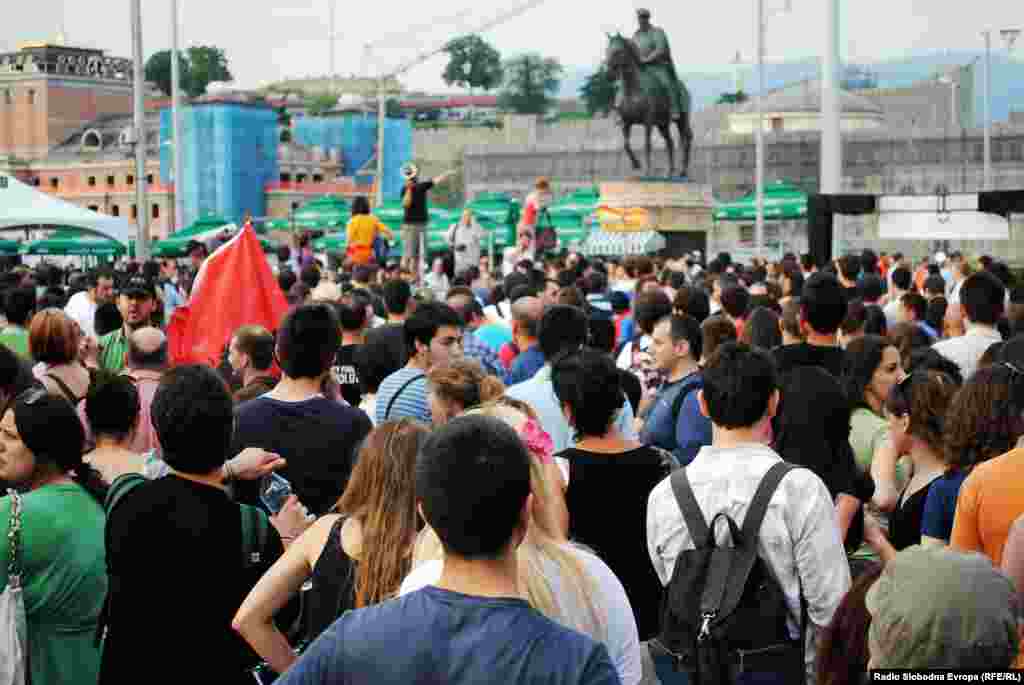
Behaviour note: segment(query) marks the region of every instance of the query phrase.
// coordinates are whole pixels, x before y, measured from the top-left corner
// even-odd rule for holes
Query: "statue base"
[[[684,179],[630,179],[632,180],[599,183],[601,205],[608,209],[601,215],[601,229],[610,232],[654,231],[669,232],[707,232],[712,228],[714,201],[710,185],[692,183]]]

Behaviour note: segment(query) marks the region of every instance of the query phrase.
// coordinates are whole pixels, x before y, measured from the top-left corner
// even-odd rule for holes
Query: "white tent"
[[[1010,240],[1009,221],[1004,216],[980,212],[978,194],[958,193],[943,195],[919,196],[884,196],[879,199],[879,239],[931,240]]]
[[[126,220],[97,213],[74,205],[36,190],[11,176],[0,173],[0,230],[28,227],[70,227],[116,240],[127,246],[130,238],[134,237],[137,231],[135,224]]]

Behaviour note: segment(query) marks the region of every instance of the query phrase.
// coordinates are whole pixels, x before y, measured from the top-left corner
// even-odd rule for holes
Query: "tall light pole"
[[[826,43],[822,63],[821,120],[822,124],[821,145],[820,192],[826,194],[833,194],[841,192],[842,172],[842,148],[840,124],[839,79],[839,0],[825,0],[826,12],[826,22],[825,31]]]
[[[329,4],[329,81],[331,86],[337,94],[336,83],[336,47],[335,43],[336,39],[336,0],[328,0]]]
[[[145,124],[145,104],[141,9],[141,0],[131,0],[131,14],[134,67],[133,97],[134,101],[135,172],[137,233],[136,256],[141,262],[149,259],[148,231],[148,220],[145,165],[147,152]]]
[[[993,189],[991,149],[991,30],[986,30],[981,33],[985,40],[985,53],[983,82],[984,102],[984,127],[983,150],[984,159],[983,164],[983,190],[988,191]],[[1020,34],[1020,30],[1014,29],[1004,29],[999,31],[1001,37],[1008,50],[1012,49],[1017,38]]]
[[[756,167],[755,174],[756,196],[755,251],[758,258],[763,257],[764,245],[764,189],[765,163],[763,119],[764,67],[764,39],[765,29],[764,0],[756,0],[756,15],[757,21],[756,40],[758,92],[756,98],[756,110],[755,149]]]
[[[179,0],[172,0],[172,53],[171,57],[172,79],[172,127],[173,143],[172,152],[174,183],[174,220],[170,228],[172,233],[180,226],[184,226],[184,205],[183,148],[181,140],[180,83]]]

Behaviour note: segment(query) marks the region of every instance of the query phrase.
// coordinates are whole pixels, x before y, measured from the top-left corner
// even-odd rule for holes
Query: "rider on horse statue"
[[[684,99],[683,89],[676,73],[667,36],[664,30],[651,24],[650,19],[650,11],[646,9],[637,9],[639,27],[632,39],[645,70],[659,81],[670,95],[672,104],[671,119],[676,120],[689,109]]]

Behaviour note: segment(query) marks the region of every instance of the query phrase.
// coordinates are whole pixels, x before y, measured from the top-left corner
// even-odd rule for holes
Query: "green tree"
[[[399,100],[395,98],[388,98],[385,103],[385,115],[389,118],[401,118],[403,115]]]
[[[234,79],[228,67],[228,61],[223,49],[213,46],[194,46],[187,49],[190,66],[189,94],[194,97],[204,95],[209,84],[213,82],[232,82]]]
[[[587,77],[579,92],[586,105],[587,111],[590,115],[601,113],[607,114],[613,107],[616,95],[616,85],[603,64],[597,71]]]
[[[500,52],[477,35],[469,35],[450,41],[444,48],[450,59],[441,77],[448,86],[455,85],[462,88],[490,91],[500,86],[503,79],[503,71]]]
[[[499,96],[498,104],[500,108],[520,114],[544,114],[552,104],[553,97],[558,91],[560,84],[560,78],[564,71],[557,59],[544,57],[537,53],[529,53],[509,60],[503,65],[506,77],[505,84]]]
[[[144,73],[146,81],[153,83],[166,95],[170,96],[172,92],[171,50],[163,50],[152,54],[145,64]],[[179,61],[181,85],[182,89],[187,93],[191,74],[191,67],[184,54],[179,53]]]
[[[309,116],[317,117],[322,116],[337,105],[339,97],[335,95],[327,92],[313,95],[307,96],[305,100],[305,105]]]

